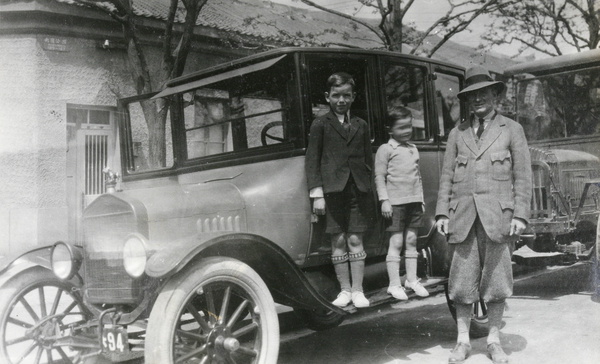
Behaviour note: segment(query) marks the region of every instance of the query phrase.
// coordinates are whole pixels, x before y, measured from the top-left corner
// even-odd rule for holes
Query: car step
[[[403,302],[394,298],[387,293],[387,286],[377,290],[365,292],[365,295],[370,302],[370,307],[373,307],[388,303]],[[430,296],[443,290],[443,286],[447,281],[447,277],[430,277],[421,279],[421,284],[428,289]],[[356,313],[358,310],[352,303],[342,309],[348,313]],[[409,299],[421,299],[423,298],[418,296],[411,290],[405,290]]]

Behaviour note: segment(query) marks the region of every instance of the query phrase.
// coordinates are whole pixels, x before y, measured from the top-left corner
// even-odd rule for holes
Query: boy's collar
[[[415,145],[409,142],[411,141],[404,142],[406,143],[401,143],[392,137],[391,136],[388,142],[394,149],[398,147],[399,146],[404,146],[404,145],[412,147]]]

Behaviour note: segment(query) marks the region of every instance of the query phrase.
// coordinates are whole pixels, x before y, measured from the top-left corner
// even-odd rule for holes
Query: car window
[[[188,159],[192,159],[259,148],[288,142],[291,138],[288,132],[290,89],[292,85],[292,75],[288,66],[287,72],[281,67],[275,67],[225,80],[206,87],[183,93],[183,114],[185,122],[186,146]]]
[[[169,109],[171,104],[165,100],[146,100],[132,102],[127,105],[127,115],[129,119],[129,131],[131,134],[132,147],[128,169],[130,173],[144,172],[154,170],[164,169],[172,167],[174,162],[173,151],[173,142]]]
[[[425,69],[421,67],[413,65],[399,64],[391,62],[383,64],[383,69],[386,109],[396,106],[403,106],[411,111],[413,118],[413,136],[411,140],[416,141],[423,141],[428,139],[428,132],[427,128],[424,101],[424,81]]]
[[[443,72],[438,71],[436,74],[435,84],[436,92],[435,103],[437,110],[438,120],[439,136],[443,139],[447,139],[448,134],[455,125],[460,122],[461,116],[460,102],[457,95],[460,88],[460,80],[458,76]]]

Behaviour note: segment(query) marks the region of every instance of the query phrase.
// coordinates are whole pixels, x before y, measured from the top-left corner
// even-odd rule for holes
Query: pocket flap
[[[451,200],[449,204],[449,211],[454,210],[455,212],[458,204],[458,200]]]
[[[491,158],[492,162],[497,161],[502,161],[506,159],[510,159],[511,155],[509,150],[505,150],[503,151],[502,151],[491,153]]]
[[[513,201],[509,201],[499,200],[499,204],[500,204],[502,210],[504,210],[509,209],[514,211],[514,203]]]
[[[468,160],[467,156],[459,155],[456,158],[456,162],[459,164],[466,165]]]

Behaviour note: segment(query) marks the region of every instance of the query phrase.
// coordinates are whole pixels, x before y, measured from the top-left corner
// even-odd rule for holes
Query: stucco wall
[[[0,111],[0,165],[3,171],[0,175],[0,222],[0,249],[7,249],[13,246],[31,246],[37,241],[37,217],[38,213],[39,180],[37,176],[38,140],[37,124],[39,111],[39,97],[36,83],[38,68],[35,55],[36,51],[36,38],[10,36],[0,38],[0,65]]]

